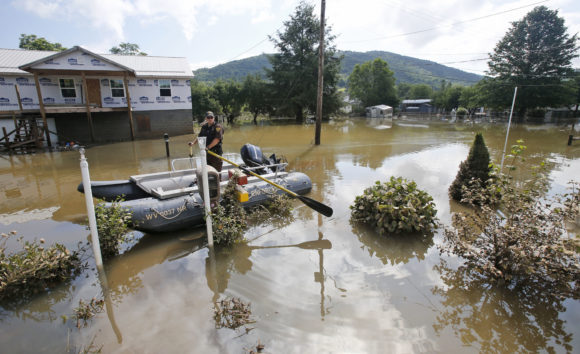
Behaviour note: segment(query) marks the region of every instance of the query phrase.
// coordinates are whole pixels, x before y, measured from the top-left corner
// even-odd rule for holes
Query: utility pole
[[[320,31],[319,56],[318,69],[318,78],[317,101],[317,116],[316,120],[315,141],[315,145],[320,145],[321,125],[322,121],[323,91],[323,82],[324,60],[324,39],[325,17],[325,0],[321,0],[321,8]]]

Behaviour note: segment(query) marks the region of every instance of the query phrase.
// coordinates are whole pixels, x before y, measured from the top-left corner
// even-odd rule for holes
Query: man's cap
[[[206,118],[209,117],[214,117],[214,115],[212,111],[208,111],[206,114]]]

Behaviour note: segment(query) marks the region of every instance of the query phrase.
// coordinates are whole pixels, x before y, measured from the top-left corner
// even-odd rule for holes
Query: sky
[[[277,51],[269,36],[277,38],[277,31],[284,31],[284,24],[295,11],[300,0],[0,0],[3,27],[0,37],[0,48],[18,48],[20,34],[34,34],[51,42],[57,42],[68,48],[78,45],[98,54],[108,53],[110,48],[124,42],[137,43],[143,52],[157,56],[186,57],[192,68],[211,67],[231,61]],[[510,28],[512,22],[520,20],[536,6],[543,5],[553,10],[558,10],[570,34],[580,33],[580,0],[429,0],[415,1],[393,0],[326,0],[325,20],[336,37],[334,43],[338,50],[366,51],[379,50],[429,60],[462,70],[483,75],[487,69],[487,56]],[[320,0],[306,0],[315,7],[316,16],[320,16]],[[574,67],[580,67],[580,58],[573,61]]]

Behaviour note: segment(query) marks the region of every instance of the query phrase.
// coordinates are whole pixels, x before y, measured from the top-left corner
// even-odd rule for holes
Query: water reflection
[[[572,352],[571,342],[574,335],[565,329],[565,321],[559,315],[566,310],[563,298],[552,294],[549,287],[545,288],[538,284],[513,288],[490,283],[486,278],[465,267],[454,269],[442,260],[435,268],[441,275],[443,286],[434,286],[433,293],[442,297],[441,303],[444,307],[437,317],[433,326],[436,332],[440,334],[449,326],[464,344],[477,346],[480,352],[493,353],[534,352],[542,351],[553,352],[562,350]]]
[[[0,302],[0,322],[11,322],[12,317],[23,321],[44,322],[53,322],[59,319],[58,311],[53,308],[58,305],[67,302],[75,291],[75,287],[69,281],[53,289],[46,295],[43,294],[32,297],[22,297]]]
[[[169,236],[163,236],[146,234],[133,246],[121,255],[110,260],[105,266],[107,273],[108,283],[112,299],[116,302],[121,302],[124,296],[135,294],[143,287],[142,276],[144,271],[156,265],[180,259],[205,247],[207,243],[202,232],[198,231],[193,237],[184,237],[185,233]]]
[[[433,233],[396,234],[385,236],[381,236],[373,229],[359,223],[351,222],[352,232],[357,236],[359,241],[363,244],[370,256],[380,259],[383,264],[390,265],[405,264],[413,259],[424,260],[428,250],[433,244]]]
[[[161,352],[170,351],[239,352],[261,340],[271,352],[303,351],[342,352],[442,352],[481,350],[566,350],[568,344],[577,349],[580,343],[577,330],[579,301],[535,299],[533,289],[506,291],[472,281],[463,287],[461,274],[432,270],[441,258],[433,245],[441,240],[440,235],[419,235],[410,239],[380,238],[373,232],[349,223],[349,205],[366,187],[395,175],[411,179],[434,197],[441,221],[449,224],[451,213],[462,207],[448,200],[447,191],[460,162],[466,158],[475,133],[482,130],[493,161],[499,162],[505,139],[505,124],[457,124],[404,121],[391,124],[354,118],[323,123],[321,146],[313,146],[313,126],[266,124],[228,127],[224,153],[237,153],[245,142],[261,146],[264,152],[287,156],[290,169],[307,173],[313,181],[313,191],[307,196],[330,206],[336,211],[332,218],[323,218],[296,200],[293,221],[258,225],[248,231],[247,237],[268,236],[227,250],[208,250],[203,232],[191,231],[182,234],[146,235],[122,255],[106,263],[107,282],[100,283],[110,288],[110,317],[100,316],[80,334],[85,345],[96,335],[96,344],[104,343],[106,352]],[[73,244],[86,239],[84,197],[75,190],[80,181],[79,152],[63,152],[47,155],[0,156],[0,232],[16,230],[22,235]],[[91,272],[87,280],[80,278],[64,288],[16,309],[2,307],[0,347],[8,352],[38,351],[61,348],[67,339],[66,326],[55,325],[55,318],[71,312],[72,299],[94,297],[95,275]],[[93,180],[123,179],[132,175],[167,170],[164,141],[160,140],[126,142],[89,148],[87,154]],[[579,174],[580,145],[566,146],[568,132],[555,127],[536,129],[513,125],[508,145],[523,137],[529,163],[516,178],[527,178],[531,166],[549,158],[555,188],[563,188],[568,180]],[[213,328],[211,308],[216,298],[226,295],[248,299],[259,316],[255,331],[246,337]],[[187,157],[189,136],[171,137],[171,157]],[[117,321],[120,335],[112,332]],[[434,293],[429,293],[435,284],[440,286]],[[524,290],[523,299],[515,299]]]
[[[105,304],[105,309],[108,319],[115,334],[117,339],[117,343],[122,343],[122,334],[117,324],[115,317],[114,308],[111,296],[111,293],[107,276],[105,270],[101,267],[97,267],[99,283],[100,283],[101,289]]]

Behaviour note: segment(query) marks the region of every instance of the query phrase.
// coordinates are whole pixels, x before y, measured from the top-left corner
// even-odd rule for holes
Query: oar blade
[[[309,207],[325,216],[330,217],[331,217],[333,213],[333,209],[328,206],[310,198],[303,196],[297,195],[297,198],[300,200]]]
[[[312,241],[307,241],[299,244],[295,246],[304,249],[330,249],[332,248],[332,244],[329,240],[325,239],[320,240]]]

